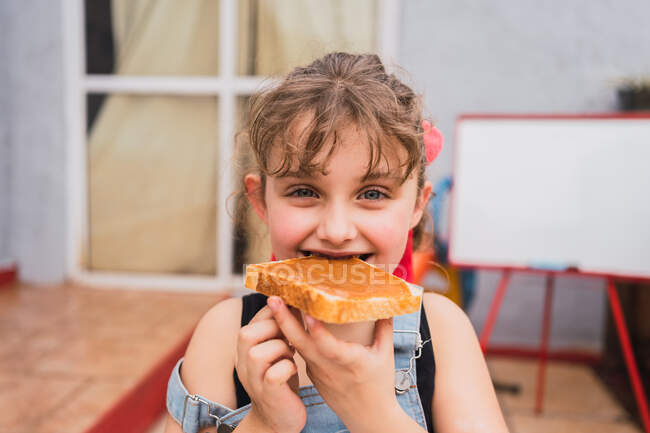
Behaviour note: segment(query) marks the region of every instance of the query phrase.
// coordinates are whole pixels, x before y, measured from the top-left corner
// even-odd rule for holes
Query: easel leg
[[[555,277],[551,274],[548,274],[546,279],[545,296],[542,330],[540,347],[536,396],[535,413],[539,415],[542,411],[545,388],[545,379],[546,365],[548,354],[548,345],[551,323],[552,302],[553,298]]]
[[[626,327],[617,291],[614,282],[610,279],[608,282],[608,293],[609,301],[625,360],[636,401],[645,431],[650,433],[650,416],[648,410],[648,405],[641,381]]]
[[[480,342],[481,348],[484,354],[486,353],[490,337],[504,296],[510,279],[510,271],[508,270],[503,271],[501,279],[489,310],[487,318],[480,335]]]

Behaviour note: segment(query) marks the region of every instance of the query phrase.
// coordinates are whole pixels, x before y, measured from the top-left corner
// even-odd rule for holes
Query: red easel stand
[[[650,415],[647,402],[629,338],[618,296],[613,280],[609,278],[607,284],[607,289],[609,302],[616,327],[633,390],[645,432],[650,433]],[[546,364],[548,352],[548,345],[551,323],[551,311],[554,288],[555,273],[548,273],[546,278],[545,297],[543,316],[542,332],[540,344],[537,386],[535,410],[537,414],[541,413],[543,405]],[[505,270],[502,274],[498,287],[491,304],[485,324],[480,335],[480,344],[484,354],[486,353],[489,341],[511,274],[510,270]]]
[[[643,425],[646,432],[650,433],[650,416],[646,397],[643,388],[639,373],[634,356],[625,322],[620,304],[619,297],[612,279],[608,279],[608,294],[610,306],[617,330],[633,390]]]
[[[545,300],[543,314],[543,319],[541,341],[539,357],[537,388],[535,410],[535,414],[541,414],[543,405],[543,400],[545,388],[545,383],[546,363],[548,355],[548,346],[551,324],[551,320],[552,302],[555,278],[553,274],[547,274],[545,292]]]
[[[487,348],[494,324],[495,324],[498,313],[510,279],[510,270],[505,270],[502,274],[498,287],[493,299],[490,309],[489,309],[487,318],[480,335],[480,343],[483,353],[486,353]]]

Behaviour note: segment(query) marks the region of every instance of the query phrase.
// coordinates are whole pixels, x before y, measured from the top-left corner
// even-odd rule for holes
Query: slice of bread
[[[312,256],[265,263],[248,265],[246,269],[245,287],[269,296],[278,295],[287,303],[324,322],[340,324],[345,323],[376,320],[414,312],[418,310],[421,302],[422,288],[408,283],[376,266],[371,265],[357,258],[340,260]]]

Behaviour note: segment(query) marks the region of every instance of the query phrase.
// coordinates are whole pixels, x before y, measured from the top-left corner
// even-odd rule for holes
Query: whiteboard
[[[449,261],[457,265],[481,267],[530,268],[562,270],[571,267],[588,274],[650,278],[650,117],[617,117],[611,116],[577,117],[470,117],[460,117],[457,124],[450,212]]]

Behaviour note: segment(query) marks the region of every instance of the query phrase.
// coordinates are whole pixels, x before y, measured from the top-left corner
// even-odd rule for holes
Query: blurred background
[[[241,277],[243,263],[265,261],[271,254],[264,228],[252,213],[235,225],[231,194],[238,190],[238,167],[249,157],[234,147],[234,135],[244,120],[247,97],[295,67],[331,51],[375,52],[425,99],[426,113],[443,132],[447,146],[426,174],[438,186],[451,176],[455,120],[462,113],[590,113],[649,110],[650,74],[650,3],[643,1],[534,1],[276,0],[0,0],[0,300],[0,401],[17,408],[0,416],[0,431],[103,431],[106,412],[118,413],[117,419],[130,420],[133,390],[149,389],[153,408],[127,423],[132,431],[144,431],[159,417],[169,367],[178,359],[198,318],[221,298],[244,294]],[[534,412],[535,376],[544,300],[544,275],[513,275],[487,351],[502,406],[512,431],[641,431],[636,407],[609,314],[603,278],[558,277],[553,305],[545,412]],[[641,283],[618,286],[645,389],[650,373],[650,290]],[[458,273],[455,292],[445,292],[467,311],[478,333],[482,328],[500,276],[496,271],[481,271],[466,275]],[[16,391],[26,402],[45,388],[49,390],[44,406],[57,415],[47,422],[16,402]],[[445,194],[440,194],[437,236],[446,239]],[[147,377],[159,385],[145,388]]]

